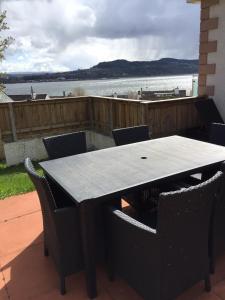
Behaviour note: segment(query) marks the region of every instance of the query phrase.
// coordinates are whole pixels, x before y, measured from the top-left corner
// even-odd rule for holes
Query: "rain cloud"
[[[185,0],[122,0],[12,0],[2,0],[1,9],[7,11],[7,20],[10,30],[6,33],[15,38],[15,43],[6,51],[6,59],[2,64],[1,69],[8,72],[19,71],[63,71],[89,67],[101,61],[107,61],[116,59],[139,60],[146,60],[159,59],[163,57],[186,58],[197,58],[199,42],[199,5],[188,5]]]

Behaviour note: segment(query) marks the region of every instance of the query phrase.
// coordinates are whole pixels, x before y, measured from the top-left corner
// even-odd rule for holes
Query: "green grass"
[[[3,199],[9,196],[20,194],[32,191],[34,190],[34,187],[25,170],[23,164],[17,165],[18,166],[7,167],[5,163],[1,162],[0,163],[0,199]],[[43,174],[41,169],[37,163],[34,163],[35,167],[39,174]]]

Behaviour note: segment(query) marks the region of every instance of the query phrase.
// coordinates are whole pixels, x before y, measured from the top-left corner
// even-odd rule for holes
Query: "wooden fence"
[[[90,123],[90,118],[89,105],[90,99],[86,97],[82,97],[80,98],[67,98],[51,100],[23,102],[17,102],[0,104],[0,124],[1,134],[3,141],[11,141],[19,139],[25,139],[34,137],[43,136],[53,133],[53,134],[74,130],[89,129]]]
[[[182,99],[170,100],[164,100],[155,102],[147,103],[142,104],[147,107],[143,108],[144,112],[144,124],[148,124],[152,133],[152,137],[159,137],[166,136],[174,134],[184,133],[188,129],[196,128],[200,126],[201,122],[197,111],[195,106],[195,102],[200,100],[197,98],[180,98]]]
[[[149,125],[153,137],[160,137],[185,131],[186,129],[195,128],[200,126],[199,116],[195,107],[195,102],[200,100],[197,98],[183,98],[171,100],[149,101],[144,101],[121,99],[92,97],[91,106],[91,128],[94,130],[107,135],[110,135],[113,128],[119,128],[144,124]]]
[[[92,126],[93,130],[94,130],[107,135],[111,135],[111,131],[115,128],[119,128],[143,124],[143,120],[141,118],[141,112],[142,108],[141,101],[136,100],[120,99],[110,98],[96,97],[92,97],[91,109],[92,113]]]
[[[200,100],[197,98],[185,98],[172,100],[150,101],[146,101],[100,97],[81,97],[77,98],[66,98],[27,102],[0,103],[0,149],[2,142],[8,142],[36,137],[40,137],[65,132],[80,130],[92,130],[105,135],[110,135],[113,128],[133,126],[143,124],[148,124],[152,133],[153,137],[158,137],[178,133],[187,129],[198,127],[200,122],[195,106],[195,102]]]

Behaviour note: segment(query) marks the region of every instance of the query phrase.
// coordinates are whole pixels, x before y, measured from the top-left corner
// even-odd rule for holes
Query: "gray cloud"
[[[101,60],[108,60],[118,58],[125,58],[134,60],[155,59],[167,56],[185,58],[192,58],[198,56],[199,22],[199,5],[188,5],[185,0],[122,0],[39,0],[2,0],[2,7],[7,10],[10,33],[16,40],[15,44],[5,57],[9,60],[5,65],[10,64],[10,60],[15,61],[16,56],[20,55],[22,68],[22,57],[34,59],[43,54],[43,63],[47,68],[51,61],[58,67],[69,69],[75,66],[86,67]],[[33,62],[34,68],[40,68],[41,60],[37,63]]]
[[[95,30],[96,35],[106,38],[112,38],[135,37],[150,35],[151,36],[158,36],[177,35],[182,35],[185,31],[198,30],[199,24],[199,12],[197,7],[192,6],[186,4],[185,1],[177,0],[164,1],[160,0],[156,1],[142,0],[133,0],[125,1],[115,0],[113,1],[105,0],[103,7],[96,11],[97,19]]]

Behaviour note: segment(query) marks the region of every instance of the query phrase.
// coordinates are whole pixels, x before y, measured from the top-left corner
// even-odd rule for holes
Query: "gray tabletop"
[[[225,160],[225,147],[215,145],[186,138],[178,136],[167,137],[118,147],[114,147],[58,159],[40,163],[41,166],[48,175],[59,184],[78,202],[99,198],[129,190],[155,182],[159,180],[179,174],[186,174],[195,172],[207,166],[211,166],[219,163]]]

